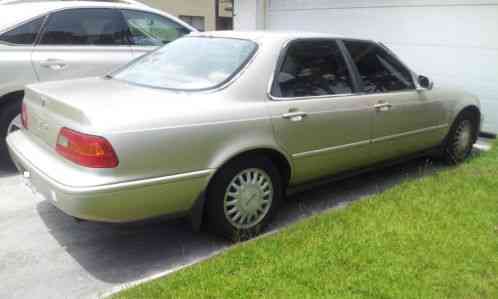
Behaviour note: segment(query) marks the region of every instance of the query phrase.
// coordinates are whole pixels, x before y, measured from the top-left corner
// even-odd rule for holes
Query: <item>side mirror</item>
[[[421,87],[426,89],[431,90],[433,87],[433,82],[427,77],[422,75],[418,77],[418,82]]]

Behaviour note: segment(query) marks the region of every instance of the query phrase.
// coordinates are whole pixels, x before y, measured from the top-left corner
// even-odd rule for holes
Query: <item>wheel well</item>
[[[237,160],[245,159],[249,159],[251,157],[257,156],[261,157],[265,157],[271,160],[277,168],[282,176],[284,187],[287,187],[291,177],[291,166],[287,158],[281,153],[276,150],[272,149],[256,149],[241,153],[233,157],[227,161],[220,167],[218,171],[222,169],[225,166]]]
[[[241,153],[233,157],[224,163],[218,170],[211,179],[205,191],[196,202],[191,213],[191,219],[194,230],[199,230],[202,223],[204,223],[206,219],[205,214],[206,213],[204,205],[206,204],[207,197],[206,196],[210,187],[214,177],[227,165],[240,159],[249,159],[256,156],[261,157],[261,156],[269,158],[275,165],[281,174],[283,179],[284,191],[290,181],[291,175],[291,165],[287,158],[281,153],[273,149],[256,149]]]
[[[22,90],[20,91],[16,91],[6,94],[1,97],[0,98],[0,104],[3,105],[12,101],[21,100],[24,98],[24,91]]]
[[[478,107],[477,107],[473,105],[466,107],[459,112],[457,116],[454,120],[454,122],[461,116],[464,114],[469,113],[467,114],[472,115],[478,125],[478,130],[475,135],[477,135],[473,137],[475,138],[474,142],[476,141],[478,137],[480,132],[479,131],[481,127],[481,113]]]

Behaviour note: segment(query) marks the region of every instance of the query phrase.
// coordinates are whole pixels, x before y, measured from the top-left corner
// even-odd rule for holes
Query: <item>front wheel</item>
[[[444,150],[444,157],[447,163],[452,164],[457,164],[466,160],[470,156],[474,144],[477,139],[477,131],[478,125],[476,119],[472,114],[464,112],[456,120],[451,129],[446,142]]]
[[[207,213],[209,225],[215,233],[234,241],[241,241],[258,235],[267,225],[272,218],[282,198],[283,191],[280,173],[269,159],[256,157],[255,158],[236,161],[222,168],[214,178],[208,192]]]

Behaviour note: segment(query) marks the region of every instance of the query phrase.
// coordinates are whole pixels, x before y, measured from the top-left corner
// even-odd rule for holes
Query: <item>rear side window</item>
[[[57,12],[51,15],[47,23],[45,31],[41,39],[40,44],[45,45],[85,45],[108,46],[122,45],[129,44],[127,38],[127,28],[120,12],[113,9],[97,9],[90,8],[86,9],[74,9]]]
[[[33,45],[44,20],[44,16],[39,18],[18,27],[5,33],[0,36],[0,42],[19,45]]]
[[[408,69],[404,67],[400,61],[377,44],[368,42],[358,41],[343,41],[350,54],[358,70],[364,85],[364,91],[368,93],[379,93],[397,91],[409,90],[415,88],[411,73]]]
[[[309,41],[297,41],[292,43],[289,47],[280,69],[276,75],[275,82],[272,93],[274,96],[287,98],[292,97],[301,97],[348,94],[353,92],[353,83],[345,60],[340,49],[335,41],[331,40],[311,40]]]
[[[129,29],[131,42],[133,45],[146,46],[160,46],[173,41],[191,32],[190,30],[179,24],[169,19],[159,15],[144,12],[129,10],[122,10],[123,14]]]

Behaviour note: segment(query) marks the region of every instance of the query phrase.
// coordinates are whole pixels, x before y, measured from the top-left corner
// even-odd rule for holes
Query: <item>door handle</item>
[[[67,65],[63,60],[53,59],[47,59],[47,60],[40,62],[40,64],[42,67],[49,68],[56,71],[65,69],[66,67],[67,69]]]
[[[379,103],[373,106],[377,111],[383,112],[388,111],[392,108],[392,104],[385,102],[381,102],[383,103]]]
[[[295,112],[289,112],[282,115],[282,116],[284,119],[288,119],[291,121],[295,122],[302,121],[305,116],[306,118],[307,114],[308,113],[302,112],[297,111]]]

